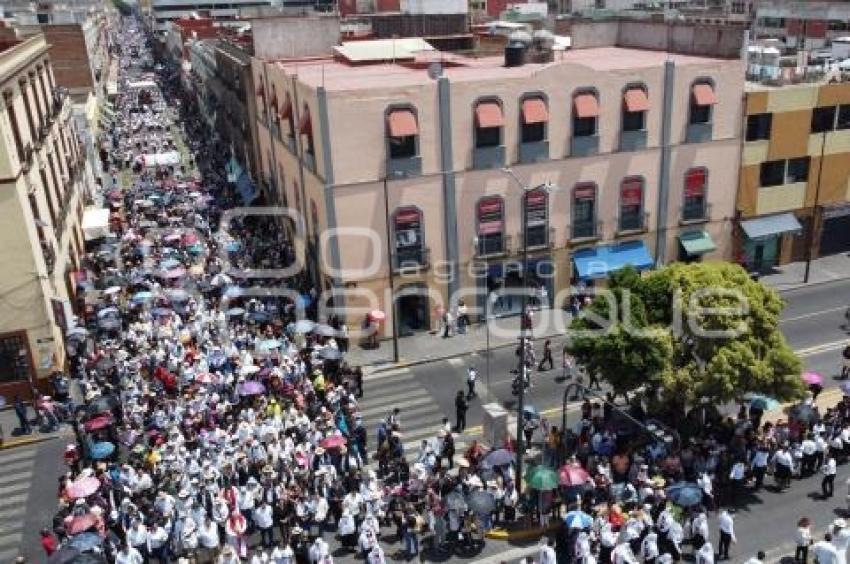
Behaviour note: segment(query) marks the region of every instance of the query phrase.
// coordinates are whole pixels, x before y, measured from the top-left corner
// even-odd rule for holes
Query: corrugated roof
[[[434,51],[433,47],[422,38],[398,38],[348,42],[344,42],[341,46],[334,47],[335,54],[352,63],[363,62],[375,62],[379,61],[413,59],[417,53],[428,51]]]

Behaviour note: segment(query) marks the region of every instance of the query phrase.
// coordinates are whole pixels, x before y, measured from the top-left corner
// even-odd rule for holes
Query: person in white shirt
[[[634,555],[629,544],[625,539],[621,538],[620,541],[614,549],[611,555],[611,560],[612,564],[639,564],[638,560]]]
[[[704,542],[708,541],[709,535],[708,519],[705,512],[699,512],[693,520],[691,524],[692,538],[692,543],[695,549],[701,548]]]
[[[719,535],[720,533],[718,556],[719,560],[729,560],[729,549],[732,543],[737,542],[734,530],[734,521],[732,516],[727,509],[723,508],[718,516]]]
[[[252,514],[255,525],[259,529],[262,545],[267,548],[271,548],[274,544],[273,513],[273,509],[266,499],[263,499],[259,507],[253,510]]]
[[[642,542],[641,554],[645,562],[650,563],[655,562],[659,555],[659,550],[657,542],[659,536],[654,532],[649,532],[644,538]]]
[[[834,494],[834,483],[837,472],[837,463],[835,458],[831,453],[822,467],[823,478],[821,486],[822,488],[822,494],[824,499],[831,498]]]
[[[540,541],[540,546],[538,558],[539,564],[557,564],[556,554],[553,548],[551,547],[549,538],[544,536]]]
[[[714,564],[715,560],[715,556],[713,548],[711,542],[707,540],[702,546],[695,554],[695,560],[696,564]]]
[[[309,554],[310,562],[314,564],[326,564],[332,562],[328,543],[320,537],[317,537],[309,550]]]
[[[121,549],[116,553],[115,560],[115,564],[143,564],[144,559],[141,553],[135,548],[128,543],[124,543]]]
[[[828,533],[824,535],[824,539],[815,543],[812,550],[816,564],[839,564],[836,548],[832,543],[832,535]]]
[[[220,545],[220,540],[219,527],[208,515],[198,528],[198,532],[199,550],[202,554],[200,560],[205,561],[212,560]]]
[[[371,550],[368,555],[368,564],[386,564],[384,552],[379,543],[376,543]]]
[[[847,522],[843,519],[836,519],[833,523],[833,538],[832,543],[835,547],[839,564],[846,564],[847,559],[846,559],[848,547],[850,547],[850,530],[847,526]]]

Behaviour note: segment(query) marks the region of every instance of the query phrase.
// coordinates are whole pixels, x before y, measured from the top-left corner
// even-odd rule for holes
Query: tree
[[[739,266],[726,263],[677,263],[641,276],[631,268],[624,269],[610,278],[610,296],[599,296],[592,303],[587,314],[573,321],[571,328],[575,332],[570,348],[579,363],[594,371],[620,394],[643,385],[659,391],[669,402],[692,405],[702,400],[725,402],[738,399],[746,392],[762,393],[784,400],[799,397],[805,389],[799,375],[803,365],[790,348],[779,330],[779,316],[785,304],[777,292],[753,280]],[[598,334],[587,334],[587,330],[596,330]]]

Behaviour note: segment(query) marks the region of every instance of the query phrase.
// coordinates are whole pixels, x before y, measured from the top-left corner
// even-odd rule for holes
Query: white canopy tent
[[[171,151],[162,153],[144,154],[142,157],[144,165],[148,167],[159,166],[171,166],[180,164],[182,159],[180,153],[177,151]]]
[[[89,241],[103,238],[109,235],[109,224],[110,210],[107,208],[89,208],[84,211],[82,222],[82,228],[85,240]]]
[[[151,80],[141,80],[143,81],[128,82],[128,88],[132,89],[156,88],[157,84]]]

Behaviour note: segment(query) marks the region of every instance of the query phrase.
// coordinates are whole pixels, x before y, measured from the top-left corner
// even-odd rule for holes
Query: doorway
[[[418,332],[430,330],[429,298],[427,286],[421,283],[402,286],[397,293],[396,305],[397,311],[399,336],[410,336]]]

